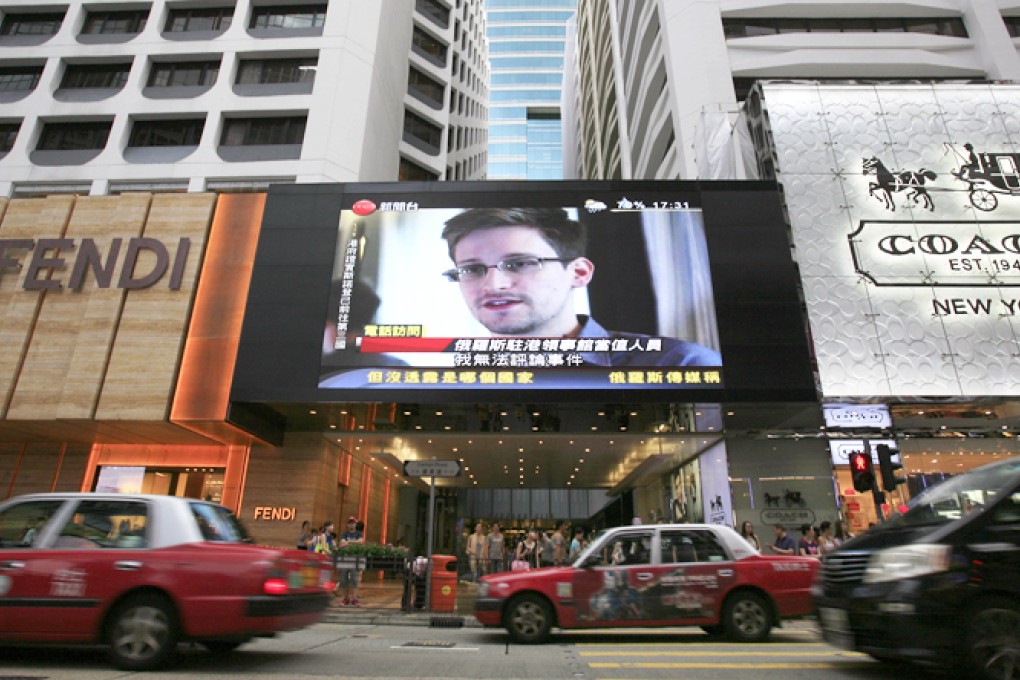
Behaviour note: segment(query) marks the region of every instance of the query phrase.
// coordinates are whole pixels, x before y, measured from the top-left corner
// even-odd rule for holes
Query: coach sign
[[[1020,155],[1014,141],[1016,121],[1020,119],[1020,86],[1004,84],[952,84],[906,85],[762,83],[757,127],[768,139],[776,160],[776,176],[783,185],[802,278],[822,393],[827,398],[874,398],[902,396],[943,398],[1020,396]]]
[[[24,272],[19,281],[20,287],[26,290],[58,290],[64,288],[80,292],[86,279],[92,276],[99,288],[140,289],[152,287],[166,277],[169,290],[180,290],[191,245],[191,238],[181,238],[169,246],[164,241],[153,238],[137,237],[128,239],[114,238],[103,247],[93,238],[46,238],[32,239],[24,238],[0,239],[0,278]],[[114,273],[119,264],[119,275],[114,282]]]

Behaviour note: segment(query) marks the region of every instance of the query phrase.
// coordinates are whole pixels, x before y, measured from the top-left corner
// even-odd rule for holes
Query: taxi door
[[[62,513],[55,526],[24,566],[24,584],[30,599],[23,631],[38,640],[87,640],[96,636],[101,615],[108,603],[118,594],[134,587],[144,575],[146,558],[145,539],[147,504],[133,500],[80,500],[70,512]]]
[[[651,593],[649,608],[660,623],[667,625],[706,622],[718,619],[722,596],[737,576],[733,562],[711,529],[692,528],[663,529],[660,535],[660,564],[657,570],[657,581]]]
[[[646,625],[650,617],[646,610],[646,594],[655,577],[652,555],[654,532],[650,530],[635,530],[614,534],[599,548],[598,564],[576,569],[574,574],[573,595],[576,606],[578,625],[588,627]]]
[[[0,514],[0,638],[16,638],[45,628],[49,622],[45,605],[48,580],[43,573],[52,568],[53,556],[38,548],[46,535],[50,523],[66,501],[58,499],[28,500],[7,507]]]

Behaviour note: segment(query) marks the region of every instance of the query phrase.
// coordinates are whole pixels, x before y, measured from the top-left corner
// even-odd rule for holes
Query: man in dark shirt
[[[797,546],[793,538],[790,536],[782,525],[776,524],[774,529],[776,540],[770,547],[772,551],[778,554],[789,555],[797,555]]]
[[[540,208],[482,209],[468,210],[448,220],[442,233],[455,266],[443,274],[457,283],[472,315],[495,336],[509,337],[578,338],[579,353],[585,364],[599,366],[720,366],[722,362],[718,352],[702,345],[677,339],[609,331],[589,317],[576,314],[573,302],[574,289],[586,287],[593,278],[595,265],[583,255],[587,238],[583,225],[569,218],[565,210]],[[591,349],[581,341],[592,338]]]

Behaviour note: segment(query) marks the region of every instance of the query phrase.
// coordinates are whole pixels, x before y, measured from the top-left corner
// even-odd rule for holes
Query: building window
[[[313,57],[305,58],[277,59],[242,60],[239,67],[237,84],[275,84],[309,82],[314,82],[317,63],[317,59]]]
[[[0,35],[12,36],[23,35],[43,36],[56,34],[60,28],[65,14],[61,13],[12,13],[6,14],[0,27]]]
[[[217,78],[220,65],[219,61],[203,61],[199,62],[178,62],[154,63],[148,80],[148,87],[176,87],[199,86],[210,86],[214,84]]]
[[[34,90],[38,85],[43,68],[42,65],[35,66],[29,65],[19,66],[0,67],[0,92],[22,92]]]
[[[1003,18],[1008,32],[1011,37],[1020,37],[1020,16],[1004,16]]]
[[[121,88],[126,84],[131,66],[130,62],[121,64],[67,64],[60,86],[61,89],[106,88]]]
[[[200,142],[204,127],[205,119],[188,119],[184,120],[165,120],[135,121],[132,128],[128,146],[137,147],[197,146]]]
[[[402,158],[400,160],[398,177],[399,181],[435,181],[440,178],[437,174],[406,159]]]
[[[441,147],[442,127],[437,125],[410,111],[405,110],[404,129],[404,140],[422,150],[434,154],[439,153]]]
[[[436,0],[416,0],[415,7],[417,12],[422,15],[427,17],[443,28],[447,28],[449,24],[450,10],[445,6]],[[455,41],[458,36],[455,35]]]
[[[71,151],[101,149],[105,147],[112,124],[109,120],[98,122],[76,122],[48,123],[44,125],[38,144],[37,149],[41,151]]]
[[[422,55],[426,56],[429,60],[441,65],[445,66],[447,58],[447,54],[448,50],[447,46],[434,37],[423,31],[416,26],[413,31],[412,44],[415,51]]]
[[[179,9],[171,9],[168,16],[165,32],[223,31],[230,27],[235,7],[210,7]]]
[[[254,7],[250,28],[273,29],[289,29],[318,28],[323,26],[327,7],[327,4],[307,5]]]
[[[225,146],[279,145],[302,145],[306,124],[306,116],[293,116],[288,117],[233,119],[225,120],[221,144]]]
[[[136,34],[141,32],[147,23],[148,9],[140,10],[107,11],[107,12],[92,11],[88,13],[82,30],[82,34]]]
[[[20,122],[12,123],[0,123],[0,152],[7,153],[11,151],[16,140],[20,127]]]
[[[723,25],[726,38],[734,38],[806,32],[823,33],[888,33],[918,33],[954,37],[969,37],[962,18],[954,17],[913,18],[784,18],[780,19],[758,18],[723,18]]]
[[[445,90],[445,85],[437,81],[412,66],[409,70],[408,85],[408,89],[411,94],[433,107],[438,109],[442,106]]]

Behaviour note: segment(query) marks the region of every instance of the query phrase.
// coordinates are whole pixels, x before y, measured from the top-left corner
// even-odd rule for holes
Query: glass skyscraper
[[[489,117],[488,179],[562,179],[562,144],[560,101],[562,81],[566,24],[576,10],[576,0],[485,0],[491,74]]]

